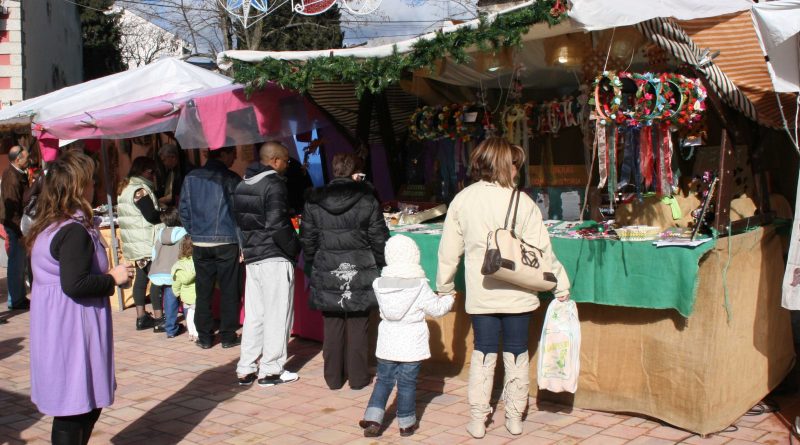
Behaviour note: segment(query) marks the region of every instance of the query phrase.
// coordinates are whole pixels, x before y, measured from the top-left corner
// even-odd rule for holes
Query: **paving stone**
[[[711,436],[703,439],[649,418],[583,409],[531,399],[521,436],[512,436],[504,429],[504,403],[498,402],[485,439],[475,440],[464,430],[469,418],[466,375],[445,378],[423,373],[418,386],[417,411],[421,429],[408,438],[400,438],[395,417],[396,401],[390,398],[383,437],[366,439],[357,423],[362,417],[373,388],[330,390],[324,382],[321,344],[293,338],[289,346],[290,364],[305,363],[290,369],[300,372],[301,379],[297,382],[272,388],[240,387],[235,383],[235,368],[239,353],[238,349],[223,350],[219,346],[203,351],[187,341],[167,341],[163,335],[134,331],[135,311],[113,312],[118,389],[114,406],[103,410],[90,443],[119,445],[210,444],[246,445],[251,444],[351,444],[368,445],[387,443],[444,445],[459,444],[542,444],[633,445],[674,443],[684,438],[687,444],[780,445],[788,443],[788,431],[773,412],[743,417],[737,423],[740,431]],[[4,382],[0,395],[0,444],[48,444],[53,417],[41,415],[30,401],[29,362],[29,313],[21,313],[0,329],[0,381]],[[499,397],[499,386],[493,400]]]

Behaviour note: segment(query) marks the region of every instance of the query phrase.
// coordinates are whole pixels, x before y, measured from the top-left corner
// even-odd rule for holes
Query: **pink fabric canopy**
[[[69,117],[35,123],[33,127],[34,134],[39,137],[45,162],[54,159],[57,152],[58,140],[89,139],[113,139],[128,138],[162,132],[174,132],[176,138],[183,148],[207,148],[214,149],[229,145],[245,145],[288,136],[328,125],[319,110],[300,95],[271,84],[247,97],[243,86],[233,84],[212,89],[161,96]]]

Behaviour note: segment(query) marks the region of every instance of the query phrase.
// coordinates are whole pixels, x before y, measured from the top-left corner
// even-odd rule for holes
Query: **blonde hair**
[[[522,148],[511,144],[503,137],[492,137],[485,140],[476,147],[470,155],[471,178],[476,181],[481,180],[489,182],[495,182],[504,187],[514,188],[516,184],[513,167],[517,167],[518,172],[525,161],[525,155]]]
[[[88,228],[92,227],[92,212],[91,205],[84,197],[84,192],[87,187],[93,187],[93,179],[95,164],[92,158],[80,152],[74,151],[68,151],[63,154],[55,161],[50,164],[46,173],[42,189],[36,204],[37,213],[28,236],[25,239],[28,250],[32,249],[35,239],[50,225],[70,219],[79,211],[83,213],[83,218],[80,222]]]

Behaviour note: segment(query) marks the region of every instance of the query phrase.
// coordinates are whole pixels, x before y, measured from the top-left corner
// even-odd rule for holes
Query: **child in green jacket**
[[[194,321],[195,303],[196,299],[195,282],[196,275],[192,255],[192,242],[188,234],[181,240],[180,252],[178,261],[174,264],[171,270],[172,278],[172,289],[175,296],[180,298],[183,304],[185,319],[189,335],[191,341],[196,342],[198,338],[197,330]]]

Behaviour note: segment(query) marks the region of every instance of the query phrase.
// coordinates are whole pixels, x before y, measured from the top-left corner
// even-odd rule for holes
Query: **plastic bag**
[[[570,300],[565,302],[555,300],[548,306],[539,345],[538,374],[537,378],[539,388],[553,392],[567,392],[576,393],[580,366],[580,352],[581,334],[576,303]]]

